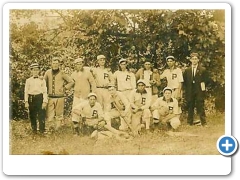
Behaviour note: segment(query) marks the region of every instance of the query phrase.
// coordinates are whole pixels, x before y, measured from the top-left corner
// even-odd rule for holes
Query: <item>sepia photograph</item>
[[[224,95],[225,75],[225,31],[224,10],[105,10],[10,10],[10,66],[11,112],[10,116],[11,126],[11,154],[180,154],[218,154],[215,143],[219,136],[224,134],[224,117],[225,99]],[[209,136],[207,148],[202,148],[202,140]],[[192,65],[196,66],[195,76],[192,72]],[[161,144],[161,149],[155,148],[164,141],[166,145]]]
[[[226,129],[225,97],[226,64],[226,8],[202,8],[189,6],[185,9],[177,6],[166,8],[120,8],[115,6],[106,8],[84,8],[80,5],[73,8],[27,8],[9,8],[9,26],[9,155],[219,155],[216,143],[219,137],[225,134]]]

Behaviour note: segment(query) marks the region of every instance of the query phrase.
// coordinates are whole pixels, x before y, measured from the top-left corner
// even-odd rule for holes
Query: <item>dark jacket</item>
[[[196,93],[196,96],[197,100],[204,100],[205,96],[205,91],[203,91],[201,87],[201,83],[205,83],[205,88],[209,82],[209,76],[205,68],[198,65],[196,71],[194,80],[195,82],[195,84],[193,84],[192,66],[188,67],[184,72],[183,75],[184,81],[183,86],[185,94],[185,97],[187,101],[191,101],[191,100],[193,93]],[[195,86],[193,89],[193,85]]]

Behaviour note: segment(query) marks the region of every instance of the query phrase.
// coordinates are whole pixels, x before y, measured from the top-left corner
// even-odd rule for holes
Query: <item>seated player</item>
[[[100,127],[105,125],[104,116],[103,112],[102,107],[97,101],[97,95],[94,93],[89,93],[88,96],[88,100],[81,103],[75,106],[72,111],[73,119],[72,117],[73,121],[74,130],[76,135],[80,135],[80,127],[83,133],[83,131],[86,131],[87,134],[91,134],[94,130],[98,128],[98,126]],[[86,130],[87,128],[87,132]]]
[[[76,121],[73,121],[75,133],[75,135],[80,135],[80,126],[83,133],[83,134],[90,135],[91,133],[91,137],[93,137],[97,135],[99,131],[109,131],[114,135],[117,137],[121,137],[128,138],[128,134],[117,130],[108,125],[104,119],[104,115],[102,110],[102,106],[97,102],[97,95],[94,93],[89,93],[88,97],[88,101],[86,101],[74,107],[73,112],[74,118],[72,118]]]
[[[130,125],[131,121],[131,117],[130,104],[127,98],[120,92],[116,90],[116,86],[114,84],[110,84],[108,87],[108,91],[110,96],[109,101],[107,104],[107,105],[104,118],[109,125],[116,128],[120,130],[124,130],[124,131],[128,129]],[[117,122],[117,118],[120,118],[121,122]]]
[[[137,89],[136,89],[131,92],[130,99],[130,105],[132,109],[132,128],[134,132],[134,136],[135,135],[139,134],[140,131],[143,124],[146,128],[147,133],[149,131],[150,123],[151,113],[149,108],[151,103],[151,94],[145,90],[146,85],[144,80],[141,79],[137,81]]]
[[[153,111],[153,122],[155,127],[159,125],[159,123],[160,121],[162,125],[170,125],[170,127],[174,130],[176,130],[180,125],[181,124],[179,119],[178,112],[178,101],[174,98],[172,98],[172,89],[168,87],[165,87],[163,90],[163,97],[158,98],[154,104],[152,105],[150,109]]]

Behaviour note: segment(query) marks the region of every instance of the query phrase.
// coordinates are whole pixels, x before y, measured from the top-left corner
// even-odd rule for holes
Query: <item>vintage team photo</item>
[[[9,15],[9,49],[10,77],[9,84],[10,88],[9,147],[11,155],[219,155],[215,142],[224,134],[225,126],[225,9],[219,9],[108,9],[102,10],[96,9],[11,9]]]

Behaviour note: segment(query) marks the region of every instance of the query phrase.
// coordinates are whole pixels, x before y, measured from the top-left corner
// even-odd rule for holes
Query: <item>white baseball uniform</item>
[[[152,108],[158,108],[153,111],[153,117],[154,121],[159,120],[161,121],[161,118],[165,118],[160,116],[159,109],[162,107],[166,107],[168,110],[168,114],[175,114],[176,116],[170,119],[169,122],[171,126],[175,129],[179,127],[181,123],[180,122],[178,115],[177,117],[178,111],[178,102],[175,98],[171,98],[169,102],[168,103],[165,99],[165,97],[161,97],[156,100],[156,101],[152,106]]]
[[[117,90],[121,92],[129,99],[130,99],[130,94],[132,90],[136,88],[136,79],[134,74],[128,71],[119,71],[119,70],[115,72],[114,75],[115,84],[117,85]]]

